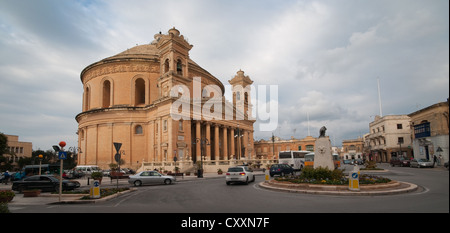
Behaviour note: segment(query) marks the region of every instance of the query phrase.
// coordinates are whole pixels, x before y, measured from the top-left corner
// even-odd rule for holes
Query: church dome
[[[126,50],[116,55],[103,59],[104,60],[108,60],[126,58],[132,58],[157,59],[158,57],[158,50],[154,44],[148,44],[144,45],[138,45],[129,49]]]

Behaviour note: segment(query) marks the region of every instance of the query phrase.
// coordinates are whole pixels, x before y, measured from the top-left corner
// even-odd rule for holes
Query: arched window
[[[103,108],[107,108],[110,107],[111,103],[111,84],[109,80],[105,80],[103,84],[103,97],[102,106]]]
[[[164,73],[168,72],[169,70],[169,61],[167,58],[164,65]]]
[[[88,87],[87,86],[85,92],[84,107],[85,111],[88,111],[90,107],[90,88]]]
[[[135,128],[135,134],[140,134],[138,135],[143,134],[143,127],[141,125],[137,125]]]
[[[178,59],[177,62],[177,67],[176,65],[177,70],[177,74],[180,75],[182,75],[182,63],[180,59]]]
[[[145,82],[143,79],[139,78],[135,80],[135,105],[145,104]]]

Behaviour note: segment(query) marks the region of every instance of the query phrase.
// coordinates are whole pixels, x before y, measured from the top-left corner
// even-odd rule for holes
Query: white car
[[[253,173],[253,171],[246,166],[238,166],[234,167],[230,167],[227,172],[226,175],[226,184],[228,185],[232,183],[237,182],[248,184],[250,182],[254,182],[255,180],[255,176]]]
[[[156,171],[143,171],[135,175],[129,176],[129,180],[128,181],[129,183],[134,185],[135,186],[139,186],[149,184],[171,184],[175,182],[175,178],[173,176],[169,176],[163,175]]]
[[[419,160],[413,159],[410,163],[410,167],[419,167],[417,168],[426,167],[433,167],[433,162],[432,162],[427,159],[417,159]]]

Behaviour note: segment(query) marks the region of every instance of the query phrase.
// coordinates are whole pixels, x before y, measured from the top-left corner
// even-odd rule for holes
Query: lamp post
[[[239,123],[238,125],[237,123],[237,134],[233,137],[237,138],[238,148],[238,160],[242,159],[241,158],[241,145],[240,138],[244,135],[240,135]]]
[[[41,175],[41,168],[43,156],[44,155],[40,154],[38,155],[39,163],[39,175]]]
[[[198,169],[197,177],[199,178],[203,178],[203,145],[210,145],[210,143],[208,139],[204,138],[195,138],[192,144],[200,143],[201,147],[200,145],[201,156],[200,154],[201,160],[201,166],[199,170]]]

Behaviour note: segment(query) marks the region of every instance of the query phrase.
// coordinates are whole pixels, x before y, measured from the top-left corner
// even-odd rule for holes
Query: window
[[[178,59],[177,62],[177,73],[178,75],[182,75],[182,63],[180,59]]]
[[[110,107],[111,103],[111,84],[109,80],[105,80],[103,84],[103,97],[102,106],[103,108],[107,108]]]
[[[179,131],[183,131],[183,121],[181,120],[180,119],[178,125],[179,123]]]
[[[306,150],[309,151],[314,151],[314,145],[306,145]]]
[[[163,123],[163,131],[167,131],[167,120],[164,120]]]
[[[143,134],[143,129],[141,125],[137,125],[135,128],[135,134],[139,134],[137,135]]]
[[[84,102],[85,106],[83,107],[85,107],[85,111],[88,111],[90,107],[90,89],[88,86],[85,91],[85,98]]]
[[[145,82],[143,79],[139,78],[135,81],[135,105],[145,104]]]
[[[164,65],[164,73],[168,72],[169,70],[169,61],[167,58]]]
[[[404,138],[402,137],[398,137],[398,142],[399,144],[403,144],[404,142]]]
[[[397,129],[402,129],[402,124],[397,124]]]

